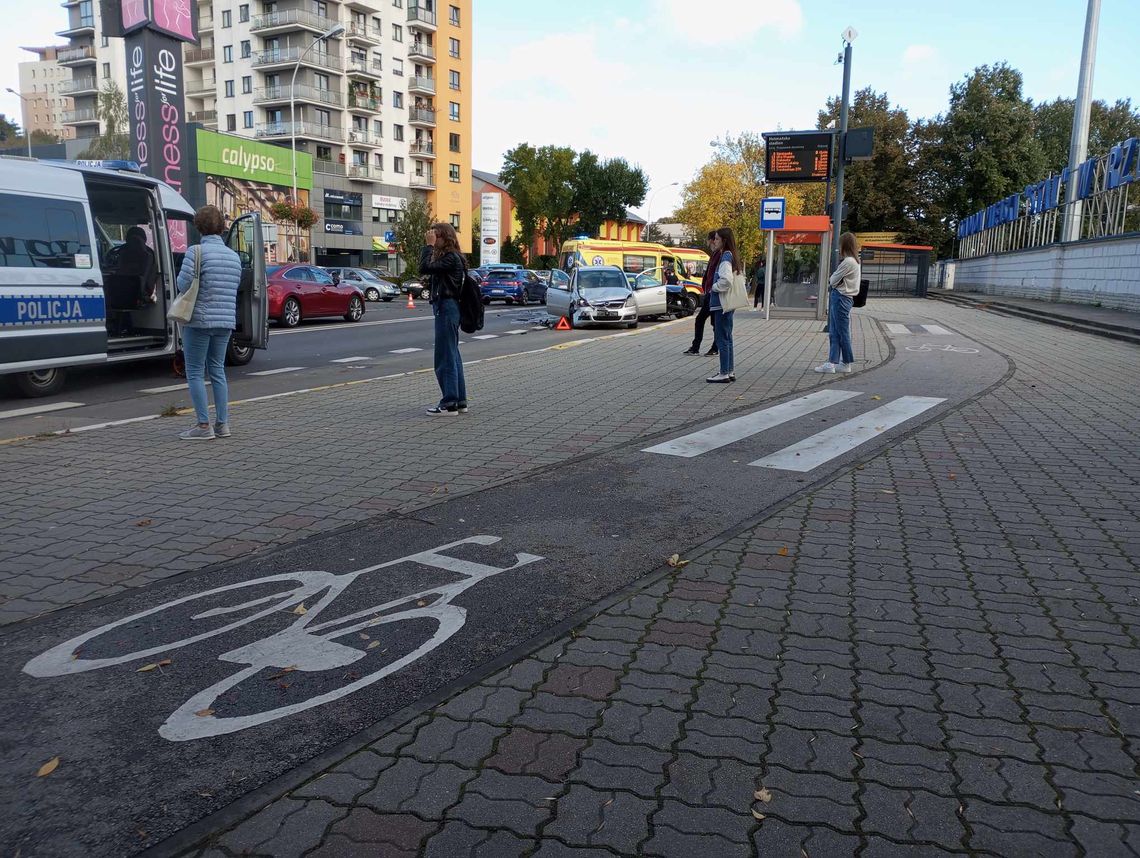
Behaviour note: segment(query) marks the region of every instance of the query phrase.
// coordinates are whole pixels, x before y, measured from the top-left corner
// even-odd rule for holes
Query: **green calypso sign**
[[[231,135],[222,134],[202,129],[196,131],[198,172],[270,184],[288,188],[292,186],[292,160],[289,149]],[[296,152],[297,184],[298,189],[312,189],[312,157],[309,153]]]

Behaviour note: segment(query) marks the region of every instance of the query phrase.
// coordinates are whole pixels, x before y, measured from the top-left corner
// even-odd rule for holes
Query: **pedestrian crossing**
[[[953,335],[953,332],[941,326],[934,324],[922,324],[884,323],[887,332],[892,335],[927,335],[944,336]]]
[[[921,396],[901,396],[852,418],[843,421],[748,463],[752,467],[806,473],[864,445],[888,430],[914,419],[930,409],[944,402],[944,398]],[[801,397],[722,422],[646,448],[642,452],[685,458],[694,458],[763,433],[864,395],[861,391],[828,388]]]

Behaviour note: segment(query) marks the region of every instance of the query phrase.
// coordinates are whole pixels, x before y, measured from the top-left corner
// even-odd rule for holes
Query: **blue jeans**
[[[208,373],[212,385],[217,423],[228,423],[228,387],[225,372],[225,360],[227,347],[232,333],[229,329],[182,327],[182,341],[187,381],[198,424],[209,424],[208,398],[204,379]]]
[[[828,311],[829,353],[829,362],[835,364],[843,363],[850,364],[854,362],[850,329],[850,315],[853,303],[853,297],[842,294],[832,289]]]
[[[435,328],[434,368],[442,395],[440,405],[446,407],[467,404],[467,398],[462,361],[459,351],[459,324],[460,314],[457,301],[453,299],[442,299],[433,305]]]
[[[722,374],[734,372],[734,358],[733,327],[734,311],[725,312],[719,309],[714,309],[712,313],[714,333],[714,341],[719,352],[720,370]]]

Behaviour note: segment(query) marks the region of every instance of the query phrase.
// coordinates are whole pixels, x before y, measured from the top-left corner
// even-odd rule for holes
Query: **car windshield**
[[[630,287],[623,272],[607,270],[605,271],[583,271],[579,272],[578,284],[580,289],[613,288],[621,289]]]
[[[491,270],[488,274],[486,279],[499,280],[515,280],[519,278],[519,272],[516,270]]]
[[[380,279],[377,275],[370,271],[362,269],[360,269],[359,272],[361,276],[365,279],[376,282]]]

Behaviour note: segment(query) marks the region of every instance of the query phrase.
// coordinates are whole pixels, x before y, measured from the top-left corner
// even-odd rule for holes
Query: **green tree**
[[[576,153],[572,148],[548,146],[536,148],[524,143],[514,148],[506,154],[500,176],[514,200],[520,224],[520,237],[526,247],[531,247],[539,233],[560,247],[574,218],[575,169]]]
[[[98,94],[96,112],[102,124],[102,132],[91,140],[87,148],[79,157],[86,159],[126,159],[130,157],[130,141],[127,132],[128,111],[124,93],[113,80],[107,80]]]
[[[1059,98],[1052,101],[1038,104],[1034,111],[1037,136],[1043,150],[1046,170],[1057,174],[1067,166],[1074,109],[1074,99]],[[1104,154],[1116,143],[1134,136],[1140,136],[1140,110],[1134,109],[1130,99],[1121,99],[1110,105],[1102,100],[1093,101],[1091,106],[1088,151],[1090,157]]]
[[[419,195],[414,195],[409,200],[394,228],[396,243],[405,260],[405,275],[410,278],[418,276],[420,251],[424,245],[424,235],[435,221],[431,205]]]
[[[845,200],[849,205],[849,215],[844,226],[854,232],[871,231],[909,231],[919,205],[916,195],[917,183],[912,162],[915,146],[911,125],[904,109],[892,107],[886,93],[878,93],[869,87],[856,92],[849,109],[849,128],[871,126],[874,130],[874,145],[872,159],[851,163],[845,170]],[[825,129],[833,123],[838,127],[840,101],[830,97],[818,116],[818,128]]]
[[[602,161],[593,153],[587,150],[578,155],[575,165],[572,207],[578,217],[575,229],[582,234],[597,235],[603,223],[608,220],[624,222],[627,215],[627,208],[641,205],[648,190],[648,180],[641,168],[631,167],[624,159],[618,158]]]
[[[14,148],[16,144],[23,142],[23,136],[20,127],[18,123],[10,119],[4,114],[0,113],[0,143],[7,147]]]

